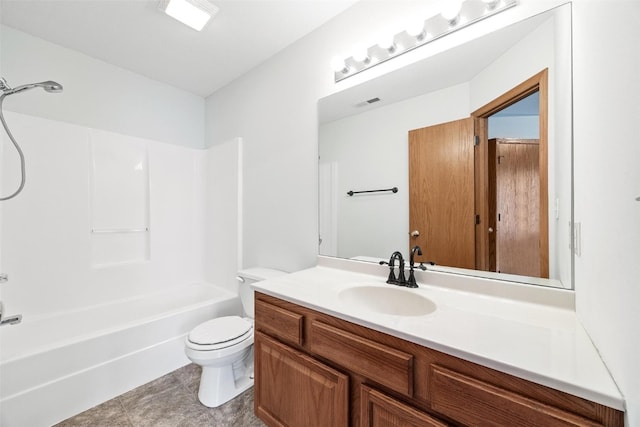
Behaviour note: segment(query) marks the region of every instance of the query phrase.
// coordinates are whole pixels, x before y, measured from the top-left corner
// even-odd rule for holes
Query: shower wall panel
[[[204,277],[204,196],[206,157],[203,151],[7,111],[6,117],[16,138],[20,140],[26,159],[26,187],[18,197],[0,204],[0,270],[10,277],[0,290],[6,307],[29,318],[103,303],[165,289],[176,285],[202,281]],[[3,192],[9,191],[19,175],[19,164],[5,150],[0,167]],[[122,229],[149,229],[143,232],[117,233],[96,233],[91,231]],[[97,249],[97,238],[112,237],[111,241]],[[3,146],[9,143],[3,134]]]

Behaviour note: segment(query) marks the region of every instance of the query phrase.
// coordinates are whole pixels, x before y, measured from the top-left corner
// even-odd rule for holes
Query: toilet
[[[217,407],[230,400],[244,391],[253,386],[253,354],[254,332],[253,326],[254,308],[254,292],[251,284],[256,282],[281,276],[288,273],[277,270],[257,267],[239,271],[237,277],[240,283],[239,292],[245,316],[225,316],[206,321],[192,329],[185,341],[185,354],[194,363],[202,366],[202,373],[198,395],[200,402],[208,407]]]

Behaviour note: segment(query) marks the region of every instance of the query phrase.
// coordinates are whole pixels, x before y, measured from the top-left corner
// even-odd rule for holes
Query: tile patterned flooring
[[[81,427],[88,426],[123,427],[197,427],[204,426],[227,427],[264,427],[263,423],[255,417],[253,410],[253,388],[217,408],[207,408],[198,401],[197,395],[201,370],[199,366],[190,364],[149,383],[137,388],[55,425],[55,427]]]

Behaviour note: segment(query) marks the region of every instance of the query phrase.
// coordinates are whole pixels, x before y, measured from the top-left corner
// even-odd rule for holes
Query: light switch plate
[[[573,228],[573,246],[575,255],[580,256],[581,256],[581,223],[579,222],[575,222]]]

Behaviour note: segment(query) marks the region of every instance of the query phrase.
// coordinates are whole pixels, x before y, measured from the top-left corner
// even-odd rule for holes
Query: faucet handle
[[[390,266],[390,270],[389,275],[387,281],[387,283],[391,284],[395,284],[397,281],[394,271],[394,266],[389,262],[383,261],[379,261],[380,266],[381,265],[386,265]]]
[[[429,261],[425,262],[420,262],[420,264],[415,268],[418,268],[424,271],[428,270],[427,269],[427,265],[431,266],[435,266],[436,264],[436,263],[432,261]]]

